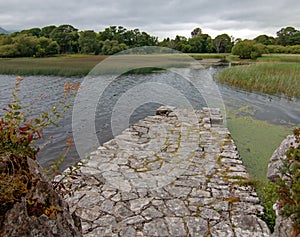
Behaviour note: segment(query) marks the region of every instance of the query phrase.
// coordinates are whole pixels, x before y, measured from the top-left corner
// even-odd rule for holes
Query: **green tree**
[[[45,49],[45,52],[46,56],[57,54],[60,52],[60,48],[57,42],[55,41],[50,41],[50,42]]]
[[[176,40],[171,39],[168,37],[163,40],[164,41],[159,42],[159,46],[163,47],[172,48],[170,49],[175,49],[175,48],[177,45],[175,41]]]
[[[115,34],[113,38],[113,39],[118,41],[120,43],[125,43],[125,34],[127,30],[122,26],[118,26]]]
[[[258,43],[266,45],[273,45],[275,42],[275,38],[271,36],[268,36],[264,34],[265,35],[261,35],[257,36],[254,40],[257,42],[255,43]]]
[[[299,31],[291,37],[291,44],[289,45],[293,46],[296,45],[300,45],[300,31]]]
[[[99,37],[98,37],[100,41],[112,40],[116,40],[120,43],[124,43],[125,41],[125,34],[127,30],[122,26],[111,26],[109,27],[104,29],[104,30],[105,31],[99,32]]]
[[[245,40],[238,42],[232,49],[232,54],[237,55],[242,59],[255,59],[261,56],[264,52],[264,45],[260,44],[256,44],[255,41],[251,40]]]
[[[17,34],[17,35],[9,40],[5,40],[6,44],[0,45],[0,56],[3,57],[33,57],[31,56],[41,57],[55,54],[59,53],[59,46],[56,41],[54,41],[45,37],[40,37],[32,36],[25,34]]]
[[[157,37],[154,37],[145,32],[140,32],[140,30],[138,29],[128,30],[125,28],[121,26],[110,26],[103,31],[99,33],[98,39],[101,41],[105,42],[107,40],[111,41],[113,40],[118,41],[119,44],[123,43],[130,47],[151,46],[157,45],[158,41]]]
[[[136,31],[132,30],[126,30],[128,31],[124,32],[124,37],[123,44],[124,42],[127,46],[131,47],[135,47],[136,41]]]
[[[205,53],[209,53],[213,52],[213,41],[211,37],[212,36],[210,36],[207,34],[201,34],[200,36],[203,40],[204,44],[203,51]]]
[[[188,42],[191,47],[191,51],[189,52],[194,53],[200,53],[204,51],[202,51],[203,47],[203,41],[201,37],[197,36],[197,37],[190,38],[188,41]]]
[[[187,38],[184,36],[176,35],[175,39],[173,40],[177,43],[182,42],[187,42]]]
[[[175,45],[174,49],[175,49],[182,52],[187,53],[189,53],[191,51],[192,47],[189,45],[188,40],[186,37],[177,35],[178,36],[176,36],[174,41]]]
[[[191,51],[189,52],[194,53],[209,53],[213,51],[213,47],[212,38],[207,34],[201,34],[201,35],[193,37],[188,40],[188,42],[191,48],[190,47]]]
[[[189,53],[191,51],[191,47],[188,42],[188,39],[186,37],[178,35],[176,35],[175,39],[170,40],[170,38],[164,39],[159,45],[163,47],[166,47],[174,49],[182,52]]]
[[[39,28],[30,28],[32,29],[23,30],[19,33],[22,34],[26,34],[32,36],[40,37],[41,35],[41,29]]]
[[[34,56],[41,57],[47,56],[60,53],[59,52],[59,46],[57,42],[52,40],[45,37],[41,37],[37,39],[37,50]]]
[[[105,55],[111,55],[124,50],[128,49],[128,47],[127,45],[123,43],[119,44],[119,42],[115,40],[107,40],[103,42],[103,44],[102,48],[101,53]]]
[[[0,57],[14,57],[19,56],[19,52],[18,49],[17,49],[15,44],[7,44],[5,45],[1,45],[0,48]]]
[[[35,36],[31,36],[20,34],[14,38],[14,42],[16,43],[16,47],[18,51],[19,56],[26,57],[31,57],[35,55],[38,49],[38,38]]]
[[[73,27],[74,26],[68,25],[60,25],[51,32],[50,37],[50,38],[54,40],[59,44],[60,48],[60,53],[77,53],[79,52],[78,47],[79,49],[78,42],[79,35],[78,34],[78,30]]]
[[[215,49],[217,53],[230,53],[233,45],[230,37],[226,34],[220,34],[222,35],[218,35],[213,41],[213,44]]]
[[[202,32],[201,28],[198,27],[194,29],[191,33],[191,37],[193,38],[201,35],[202,33]]]
[[[46,38],[50,38],[50,36],[53,30],[57,28],[56,26],[52,25],[48,26],[46,26],[41,29],[41,36],[48,37]]]
[[[156,39],[158,38],[149,35],[148,33],[144,32],[139,32],[139,30],[136,30],[136,41],[134,46],[136,47],[145,46],[154,46],[156,45],[158,40]]]
[[[277,32],[277,43],[280,45],[286,46],[289,45],[293,45],[300,44],[300,32],[293,27],[289,26],[290,27],[283,28]]]
[[[13,42],[13,40],[11,36],[9,35],[1,34],[0,37],[0,47],[1,45],[5,45],[12,44]]]
[[[80,32],[79,40],[78,40],[81,54],[82,53],[94,53],[96,52],[97,44],[97,35],[94,31],[90,30],[86,30],[88,31],[84,31]]]
[[[151,46],[157,45],[158,40],[157,39],[157,38],[152,36],[145,32],[140,32],[140,30],[138,29],[133,29],[135,30],[130,30],[125,32],[124,35],[124,40],[123,42],[127,45],[132,48],[132,47]]]

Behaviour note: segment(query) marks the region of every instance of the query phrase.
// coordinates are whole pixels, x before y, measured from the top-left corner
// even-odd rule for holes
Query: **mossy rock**
[[[1,207],[0,218],[0,236],[81,236],[81,225],[75,215],[71,215],[68,206],[54,189],[47,176],[36,161],[27,157],[21,156],[14,154],[7,154],[1,157],[0,166],[1,175],[0,186],[1,192],[0,203]]]

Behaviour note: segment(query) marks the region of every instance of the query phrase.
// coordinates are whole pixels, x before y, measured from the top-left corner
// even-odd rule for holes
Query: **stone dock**
[[[254,188],[250,185],[249,176],[244,166],[228,129],[224,127],[220,110],[204,108],[200,111],[193,111],[178,109],[170,107],[162,107],[157,110],[157,115],[145,118],[99,148],[83,161],[75,177],[66,179],[65,184],[73,191],[64,197],[69,204],[71,212],[75,212],[81,219],[83,236],[141,237],[146,236],[218,236],[222,237],[271,236],[267,225],[258,217],[264,212]]]

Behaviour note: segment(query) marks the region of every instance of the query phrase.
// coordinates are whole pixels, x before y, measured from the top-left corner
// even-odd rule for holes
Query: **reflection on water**
[[[228,119],[235,119],[241,117],[249,117],[256,121],[266,121],[270,124],[284,126],[291,130],[295,126],[300,124],[300,104],[298,100],[292,101],[277,97],[247,92],[227,86],[219,85],[219,89],[222,95],[226,108]],[[199,109],[207,105],[198,90],[193,87],[193,85],[174,72],[164,72],[140,75],[123,75],[109,85],[101,97],[94,116],[95,116],[97,136],[100,145],[112,138],[111,121],[111,116],[114,106],[120,97],[127,91],[137,85],[147,82],[162,82],[179,91],[191,104],[195,109]],[[62,91],[65,81],[82,81],[83,79],[37,76],[29,76],[22,82],[20,96],[21,100],[26,104],[43,94],[42,99],[37,99],[30,111],[30,117],[42,111],[49,110],[55,102],[59,101],[63,95]],[[70,109],[59,122],[59,128],[53,127],[45,129],[45,137],[54,136],[53,142],[39,153],[39,160],[42,166],[48,166],[50,162],[56,160],[65,147],[65,143],[66,139],[72,137],[72,109]],[[2,109],[10,100],[15,76],[0,75],[0,105]],[[146,103],[137,108],[132,114],[130,118],[130,125],[149,115],[154,115],[156,108],[161,104],[155,103]],[[208,74],[212,75],[219,69],[213,68],[202,70],[193,70],[193,80],[204,80]],[[65,162],[65,167],[75,162],[79,157],[74,147],[70,155]],[[230,126],[236,126],[231,123]]]

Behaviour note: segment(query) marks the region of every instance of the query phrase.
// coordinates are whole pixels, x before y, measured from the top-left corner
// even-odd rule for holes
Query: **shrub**
[[[75,91],[79,86],[78,82],[74,84],[68,83],[65,84],[64,91],[65,96],[61,101],[48,112],[43,112],[35,118],[28,120],[25,113],[26,107],[22,105],[18,96],[19,86],[23,79],[18,77],[16,80],[12,102],[8,104],[7,108],[4,108],[5,113],[0,119],[0,203],[0,219],[3,217],[6,211],[11,208],[14,203],[21,201],[21,198],[26,195],[32,184],[32,178],[28,166],[27,159],[36,159],[36,155],[39,149],[38,147],[34,145],[34,141],[40,139],[43,135],[43,128],[44,128],[50,125],[55,125],[55,123],[64,111],[70,106],[71,98],[69,94],[75,95]]]
[[[266,52],[271,54],[286,53],[287,53],[286,47],[279,45],[270,45],[266,46]]]
[[[44,128],[50,125],[56,125],[55,122],[59,119],[61,115],[70,105],[67,94],[70,93],[76,89],[78,89],[79,84],[77,83],[73,85],[70,83],[66,83],[64,90],[65,95],[63,99],[55,106],[53,106],[51,110],[47,112],[43,112],[33,119],[27,120],[25,115],[25,111],[26,107],[21,105],[20,100],[18,97],[19,86],[23,78],[17,77],[15,85],[15,89],[13,93],[13,100],[7,107],[2,109],[6,111],[4,115],[0,120],[0,147],[2,148],[0,154],[8,152],[24,155],[34,159],[38,150],[39,149],[33,146],[33,142],[41,138],[43,134],[43,128]]]
[[[300,45],[295,45],[291,46],[287,46],[286,49],[287,47],[287,53],[294,54],[300,54]]]
[[[266,48],[266,53],[275,54],[300,54],[300,45],[287,46],[277,45],[267,45]]]
[[[19,55],[19,52],[16,46],[16,44],[10,44],[6,45],[0,45],[0,57],[14,57]]]
[[[265,46],[261,44],[256,44],[255,41],[249,40],[245,40],[237,43],[232,49],[232,53],[233,55],[237,55],[242,59],[255,59],[262,56],[262,55],[265,51]]]

